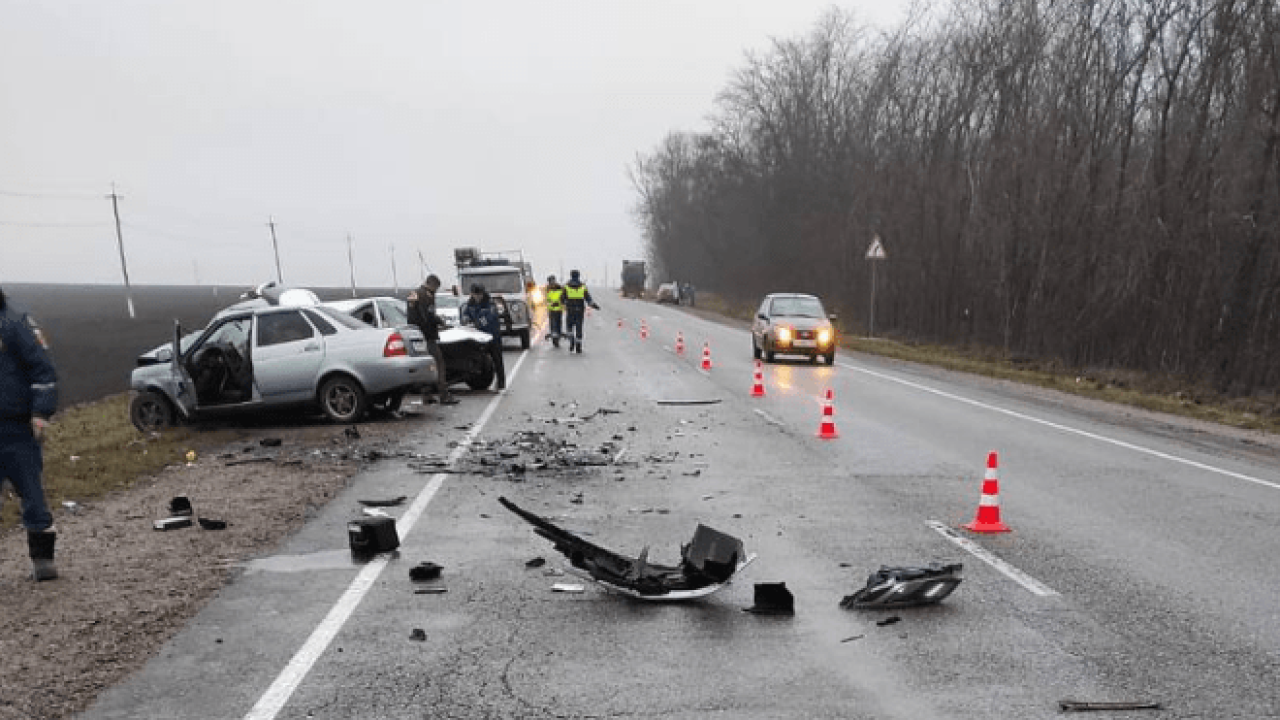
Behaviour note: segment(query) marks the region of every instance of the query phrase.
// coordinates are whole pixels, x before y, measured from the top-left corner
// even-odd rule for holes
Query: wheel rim
[[[140,424],[149,429],[158,429],[163,427],[165,414],[158,401],[152,400],[140,402],[138,409],[138,416]]]
[[[357,404],[356,392],[349,386],[343,383],[335,383],[329,387],[326,397],[326,405],[333,414],[340,417],[347,417],[353,413]]]

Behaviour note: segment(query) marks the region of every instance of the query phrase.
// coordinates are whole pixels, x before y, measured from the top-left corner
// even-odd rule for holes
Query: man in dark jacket
[[[491,336],[489,351],[493,361],[498,389],[503,390],[506,386],[505,369],[503,359],[502,327],[501,320],[489,294],[482,284],[471,285],[469,301],[461,308],[461,316],[465,322],[470,322],[477,330],[487,333]]]
[[[430,274],[416,291],[411,292],[408,297],[408,318],[423,334],[430,352],[435,359],[438,375],[437,389],[440,404],[457,404],[450,392],[444,355],[439,343],[439,331],[446,323],[437,315],[435,297],[441,283],[436,275]]]
[[[595,303],[585,285],[580,278],[580,272],[576,269],[570,271],[570,279],[564,286],[564,300],[566,312],[567,326],[566,332],[570,343],[569,352],[582,353],[583,324],[585,315],[585,310],[588,305],[599,311],[599,306]]]
[[[58,575],[54,563],[55,530],[52,515],[47,506],[41,480],[43,461],[40,443],[56,407],[56,372],[48,353],[47,342],[34,319],[23,311],[10,305],[0,289],[0,485],[6,480],[11,482],[21,502],[22,523],[26,529],[34,579],[38,581],[55,579]]]

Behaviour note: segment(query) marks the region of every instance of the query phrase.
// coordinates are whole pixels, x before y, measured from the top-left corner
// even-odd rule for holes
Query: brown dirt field
[[[40,583],[30,582],[25,533],[20,529],[0,534],[0,696],[0,720],[67,717],[86,708],[98,694],[140,667],[225,584],[236,563],[268,552],[332,498],[373,454],[393,452],[401,436],[416,431],[423,418],[409,415],[402,419],[360,424],[358,439],[347,438],[344,427],[324,424],[249,429],[247,438],[197,459],[193,466],[172,466],[132,488],[70,511],[56,506],[58,580]],[[179,495],[189,496],[197,516],[227,520],[229,527],[216,531],[193,527],[160,532],[151,523],[167,516],[170,499]],[[281,447],[261,447],[258,438],[281,437]],[[231,461],[271,455],[272,461],[227,465]]]

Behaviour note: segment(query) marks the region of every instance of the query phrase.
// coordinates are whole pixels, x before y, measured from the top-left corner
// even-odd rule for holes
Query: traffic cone
[[[700,368],[705,371],[710,371],[712,368],[711,352],[710,351],[709,342],[705,342],[704,346]]]
[[[683,356],[685,352],[685,347],[682,332],[678,332],[675,345],[675,351],[677,355]]]
[[[823,403],[822,419],[818,433],[819,439],[835,439],[839,437],[834,422],[834,397],[833,390],[827,389]]]
[[[988,456],[986,473],[982,487],[982,493],[975,518],[972,522],[962,527],[972,531],[989,533],[1010,532],[1010,528],[1001,522],[1000,515],[998,493],[997,464],[997,453],[993,450]]]
[[[618,318],[617,325],[618,329],[623,329],[624,326],[624,322],[622,318]]]
[[[647,323],[648,322],[642,319],[640,330],[640,339],[647,339],[649,334]]]
[[[763,377],[762,364],[760,360],[755,360],[754,381],[751,393],[751,397],[764,397],[766,393],[763,383]]]

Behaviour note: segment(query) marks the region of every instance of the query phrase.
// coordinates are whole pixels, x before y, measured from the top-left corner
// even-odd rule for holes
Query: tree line
[[[1058,359],[1075,367],[1120,367],[1193,376],[1235,395],[1280,389],[1280,10],[1275,0],[958,0],[936,11],[918,11],[890,32],[871,31],[846,12],[832,9],[803,37],[775,40],[768,51],[748,56],[721,91],[706,132],[672,134],[631,166],[638,219],[656,275],[678,278],[744,303],[771,291],[814,291],[839,310],[846,332],[867,330],[872,267],[864,256],[873,236],[882,238],[889,257],[878,266],[875,330],[901,339],[999,347],[1008,353]]]

